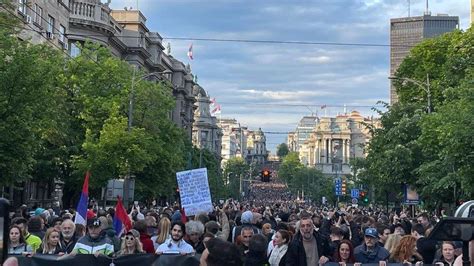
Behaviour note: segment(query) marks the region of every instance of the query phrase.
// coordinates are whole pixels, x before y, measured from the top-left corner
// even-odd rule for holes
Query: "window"
[[[26,15],[26,1],[28,0],[18,0],[18,11],[22,14]]]
[[[81,52],[79,48],[76,43],[71,43],[70,48],[70,56],[74,58],[79,56]]]
[[[51,33],[51,37],[53,33],[54,34],[55,19],[52,17],[48,15],[48,19],[47,32],[50,33]]]
[[[59,40],[61,43],[65,43],[65,27],[62,25],[60,25],[59,28]]]
[[[41,11],[43,11],[41,7],[37,4],[35,4],[34,12],[33,16],[34,18],[34,22],[39,25],[41,25],[41,21],[43,12]]]

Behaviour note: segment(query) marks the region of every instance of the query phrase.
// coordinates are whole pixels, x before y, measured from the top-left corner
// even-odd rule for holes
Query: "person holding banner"
[[[71,255],[80,254],[94,254],[95,256],[104,255],[112,255],[114,251],[114,247],[110,239],[105,236],[105,234],[102,234],[101,222],[98,218],[87,219],[87,234],[83,237],[79,239],[74,248]]]
[[[183,238],[186,233],[186,229],[184,224],[180,221],[172,222],[171,231],[171,239],[166,240],[164,243],[160,245],[156,251],[156,254],[160,255],[165,254],[174,254],[189,255],[195,252],[192,246],[185,242]]]

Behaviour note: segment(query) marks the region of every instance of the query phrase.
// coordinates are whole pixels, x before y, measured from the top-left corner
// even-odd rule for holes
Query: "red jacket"
[[[153,242],[148,234],[144,233],[140,233],[140,240],[143,246],[143,250],[147,253],[149,253],[154,254],[155,252]]]

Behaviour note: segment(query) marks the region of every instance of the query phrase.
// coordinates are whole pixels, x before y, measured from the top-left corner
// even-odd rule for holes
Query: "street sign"
[[[358,203],[358,199],[356,198],[352,198],[351,202],[353,203],[351,204],[357,204]]]
[[[335,194],[336,196],[340,196],[343,195],[342,186],[342,180],[339,178],[338,177],[335,181]]]
[[[351,192],[351,197],[354,198],[358,199],[359,197],[359,189],[352,189]]]

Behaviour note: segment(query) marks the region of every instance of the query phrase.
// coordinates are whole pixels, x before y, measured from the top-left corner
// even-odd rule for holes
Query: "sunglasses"
[[[132,237],[126,236],[125,239],[128,240],[134,240],[134,237]]]

